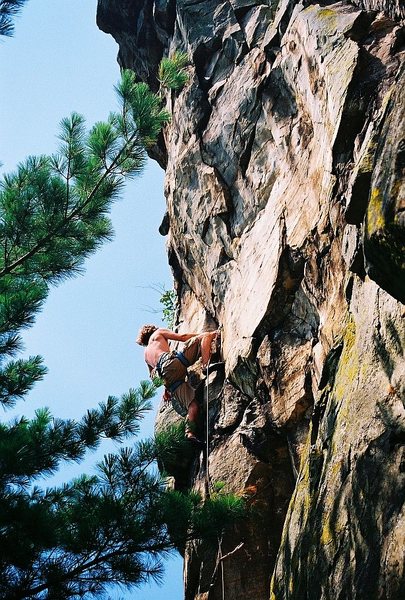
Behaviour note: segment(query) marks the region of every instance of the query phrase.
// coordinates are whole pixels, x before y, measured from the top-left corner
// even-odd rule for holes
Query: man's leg
[[[186,416],[186,421],[185,434],[186,438],[194,442],[200,443],[196,436],[197,422],[199,414],[199,406],[195,398],[195,390],[186,382],[185,382],[177,388],[172,397],[172,404],[174,409],[182,416]]]
[[[204,368],[208,364],[211,354],[211,349],[212,343],[218,333],[216,330],[211,332],[206,332],[198,335],[190,339],[186,344],[183,350],[183,354],[192,365],[201,357]]]
[[[188,408],[185,433],[187,438],[191,438],[195,437],[197,422],[199,411],[199,407],[196,401],[194,399],[190,404]]]
[[[218,331],[212,331],[214,332],[209,332],[202,334],[201,347],[201,353],[202,363],[205,368],[209,362],[211,356],[212,344],[213,340],[216,338]]]

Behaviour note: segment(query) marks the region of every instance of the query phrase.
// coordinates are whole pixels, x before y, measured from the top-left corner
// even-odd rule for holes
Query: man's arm
[[[161,335],[167,339],[167,340],[171,340],[176,341],[185,342],[199,334],[195,333],[188,333],[180,334],[176,333],[171,330],[167,329],[159,328],[155,333],[155,335]]]

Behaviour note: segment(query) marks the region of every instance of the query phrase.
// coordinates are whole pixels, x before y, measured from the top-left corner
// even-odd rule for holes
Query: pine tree
[[[87,133],[81,115],[75,114],[61,122],[59,153],[52,156],[30,157],[0,183],[0,402],[6,409],[23,397],[46,372],[41,356],[33,356],[26,360],[13,358],[21,348],[20,330],[32,324],[46,297],[50,286],[81,271],[85,258],[113,235],[107,214],[112,202],[117,198],[125,179],[141,172],[145,161],[145,148],[152,144],[169,117],[161,108],[158,98],[143,84],[136,83],[134,73],[125,71],[116,89],[122,110],[111,115],[106,123],[98,123]],[[48,597],[61,598],[95,589],[93,582],[77,583],[89,560],[96,565],[103,562],[91,554],[103,535],[96,526],[94,541],[84,535],[85,522],[90,523],[92,514],[106,530],[104,545],[112,544],[113,519],[106,507],[117,503],[116,509],[127,502],[129,489],[122,490],[121,496],[107,491],[101,477],[84,478],[55,490],[42,490],[34,486],[36,478],[55,472],[63,460],[81,460],[88,449],[95,449],[103,436],[119,441],[138,432],[139,423],[155,391],[154,384],[143,382],[138,390],[131,390],[120,398],[110,397],[78,421],[54,419],[47,409],[38,410],[33,420],[23,418],[0,425],[0,589],[2,597]],[[158,479],[145,477],[142,493],[158,495],[160,483]],[[130,571],[134,579],[142,579],[149,570],[140,563]],[[114,564],[135,554],[127,549],[124,554],[113,550]],[[143,463],[150,457],[138,452],[139,477],[143,482]],[[125,536],[122,531],[119,546],[124,548]],[[97,557],[104,556],[99,545],[96,551]],[[123,454],[119,460],[127,466],[128,461]]]
[[[121,441],[138,433],[140,420],[148,409],[157,384],[142,381],[139,387],[118,398],[112,396],[78,420],[54,419],[48,409],[39,409],[33,419],[20,418],[0,425],[0,597],[12,600],[27,598],[58,600],[102,595],[110,584],[138,585],[151,577],[159,578],[162,571],[161,557],[176,547],[183,547],[188,538],[208,536],[242,514],[242,500],[221,498],[202,503],[198,495],[166,491],[162,477],[152,465],[173,461],[173,454],[187,452],[183,432],[174,430],[105,457],[93,476],[84,476],[59,487],[44,490],[37,481],[55,472],[63,461],[80,461],[88,450],[96,448],[103,437]],[[121,191],[125,178],[141,173],[145,160],[145,149],[154,142],[169,116],[161,107],[159,98],[143,83],[137,83],[133,72],[125,71],[116,89],[121,105],[121,112],[111,114],[106,123],[98,123],[87,133],[82,116],[75,114],[61,122],[59,153],[52,156],[30,157],[0,183],[0,402],[6,410],[23,397],[46,372],[41,356],[34,356],[24,360],[15,357],[21,349],[20,331],[33,323],[46,298],[49,287],[81,272],[84,260],[113,235],[107,212]]]

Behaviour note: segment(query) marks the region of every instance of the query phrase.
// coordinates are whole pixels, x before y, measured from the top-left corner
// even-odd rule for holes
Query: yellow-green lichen
[[[338,476],[340,476],[342,469],[342,460],[339,461],[333,464],[330,470],[332,482],[336,480]]]
[[[303,522],[307,520],[309,513],[311,503],[310,488],[309,486],[310,482],[310,463],[311,441],[312,422],[310,428],[305,445],[301,454],[300,469],[295,492],[295,499],[294,503],[296,508],[298,503],[303,506],[302,518]]]
[[[350,317],[343,337],[344,345],[336,377],[336,383],[334,393],[336,400],[341,400],[345,397],[353,382],[358,377],[359,369],[359,359],[356,348],[356,327],[354,321]]]
[[[361,362],[358,353],[356,341],[356,327],[352,318],[350,318],[343,336],[344,345],[336,375],[334,388],[332,392],[332,402],[331,411],[334,415],[334,420],[331,421],[331,429],[329,433],[332,437],[331,444],[331,454],[334,455],[337,450],[344,442],[346,428],[352,418],[353,404],[355,397],[356,389],[363,375],[363,371],[360,367]]]
[[[319,10],[318,13],[317,13],[319,17],[328,17],[326,18],[336,17],[336,13],[334,10],[326,8]]]
[[[330,34],[328,35],[334,34],[337,28],[337,17],[336,12],[332,10],[327,8],[323,8],[317,12],[317,18],[322,20],[322,31],[326,34]]]
[[[334,538],[334,535],[330,525],[330,520],[328,519],[324,524],[322,530],[320,540],[321,545],[325,546],[333,542]]]
[[[385,220],[382,208],[383,204],[382,194],[379,188],[374,188],[371,192],[370,199],[367,211],[367,233],[369,237],[379,230],[383,229],[385,225]]]
[[[377,147],[377,141],[374,136],[369,142],[360,161],[358,168],[358,172],[363,174],[366,173],[371,173],[373,169],[375,154]]]
[[[338,521],[332,524],[332,522],[329,514],[327,514],[323,522],[321,534],[320,539],[320,544],[324,546],[328,545],[335,542],[340,534],[344,531],[346,527],[346,523],[342,523],[342,521]]]
[[[354,345],[356,336],[356,326],[354,320],[351,318],[349,318],[343,338],[344,344],[344,351],[350,352],[352,349]]]

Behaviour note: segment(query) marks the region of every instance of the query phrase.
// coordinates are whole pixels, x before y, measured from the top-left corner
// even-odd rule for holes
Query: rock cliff
[[[224,367],[209,375],[209,473],[212,481],[224,481],[228,490],[244,494],[253,510],[252,517],[221,541],[218,549],[190,546],[185,555],[185,599],[303,600],[398,600],[405,597],[404,555],[405,437],[405,200],[404,3],[400,0],[304,1],[282,0],[99,0],[97,17],[100,28],[113,35],[119,45],[119,63],[158,90],[157,66],[161,58],[179,50],[187,53],[189,81],[182,90],[164,95],[172,120],[152,153],[166,170],[167,213],[162,226],[179,301],[178,325],[181,331],[222,327]],[[205,465],[202,454],[180,469],[176,483],[204,489]],[[159,423],[175,418],[170,409],[160,408]]]

